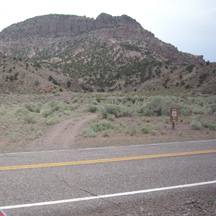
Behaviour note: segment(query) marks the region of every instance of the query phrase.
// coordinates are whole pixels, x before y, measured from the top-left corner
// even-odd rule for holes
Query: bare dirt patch
[[[79,117],[67,119],[55,125],[48,129],[48,130],[43,136],[39,138],[29,142],[22,146],[23,149],[27,151],[33,151],[61,149],[66,149],[73,148],[76,138],[79,134],[82,127],[85,123],[91,119],[96,118],[97,114],[89,114],[91,115],[87,115]]]

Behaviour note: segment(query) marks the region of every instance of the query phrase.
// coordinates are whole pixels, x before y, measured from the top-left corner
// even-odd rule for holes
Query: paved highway
[[[146,193],[151,194],[162,193],[168,191],[174,191],[194,187],[198,188],[204,185],[216,189],[216,140],[209,140],[207,141],[197,141],[153,144],[145,144],[141,145],[103,148],[97,148],[74,150],[34,152],[10,153],[0,154],[0,209],[4,210],[8,216],[21,215],[78,215],[108,206],[117,205],[118,203],[142,198],[145,199]]]

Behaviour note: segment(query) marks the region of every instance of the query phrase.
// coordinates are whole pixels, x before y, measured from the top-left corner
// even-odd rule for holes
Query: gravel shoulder
[[[112,216],[135,216],[139,215],[148,216],[197,216],[201,215],[216,216],[216,185],[209,186],[205,186],[190,188],[174,191],[159,192],[148,194],[142,195],[145,197],[139,198],[134,202],[132,197],[128,202],[119,202],[115,201],[115,204],[110,205],[105,208],[99,208],[95,210],[89,211],[78,215],[82,216],[86,215],[91,216]]]

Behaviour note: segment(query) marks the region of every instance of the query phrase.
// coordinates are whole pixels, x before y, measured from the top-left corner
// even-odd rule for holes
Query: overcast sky
[[[61,0],[57,1],[53,0],[3,0],[0,4],[0,31],[12,24],[26,20],[35,16],[50,14],[67,14],[84,16],[96,18],[101,12],[104,12],[114,16],[118,16],[125,14],[135,19],[141,24],[143,28],[148,30],[155,34],[156,37],[177,47],[179,51],[187,52],[196,55],[203,55],[206,61],[216,62],[216,0],[130,0],[111,0],[107,1],[97,0]]]

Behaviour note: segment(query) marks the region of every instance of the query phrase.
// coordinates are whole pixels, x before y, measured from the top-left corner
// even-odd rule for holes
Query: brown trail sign
[[[179,112],[178,108],[170,108],[170,120],[172,123],[172,128],[175,129],[175,123],[178,122]]]

